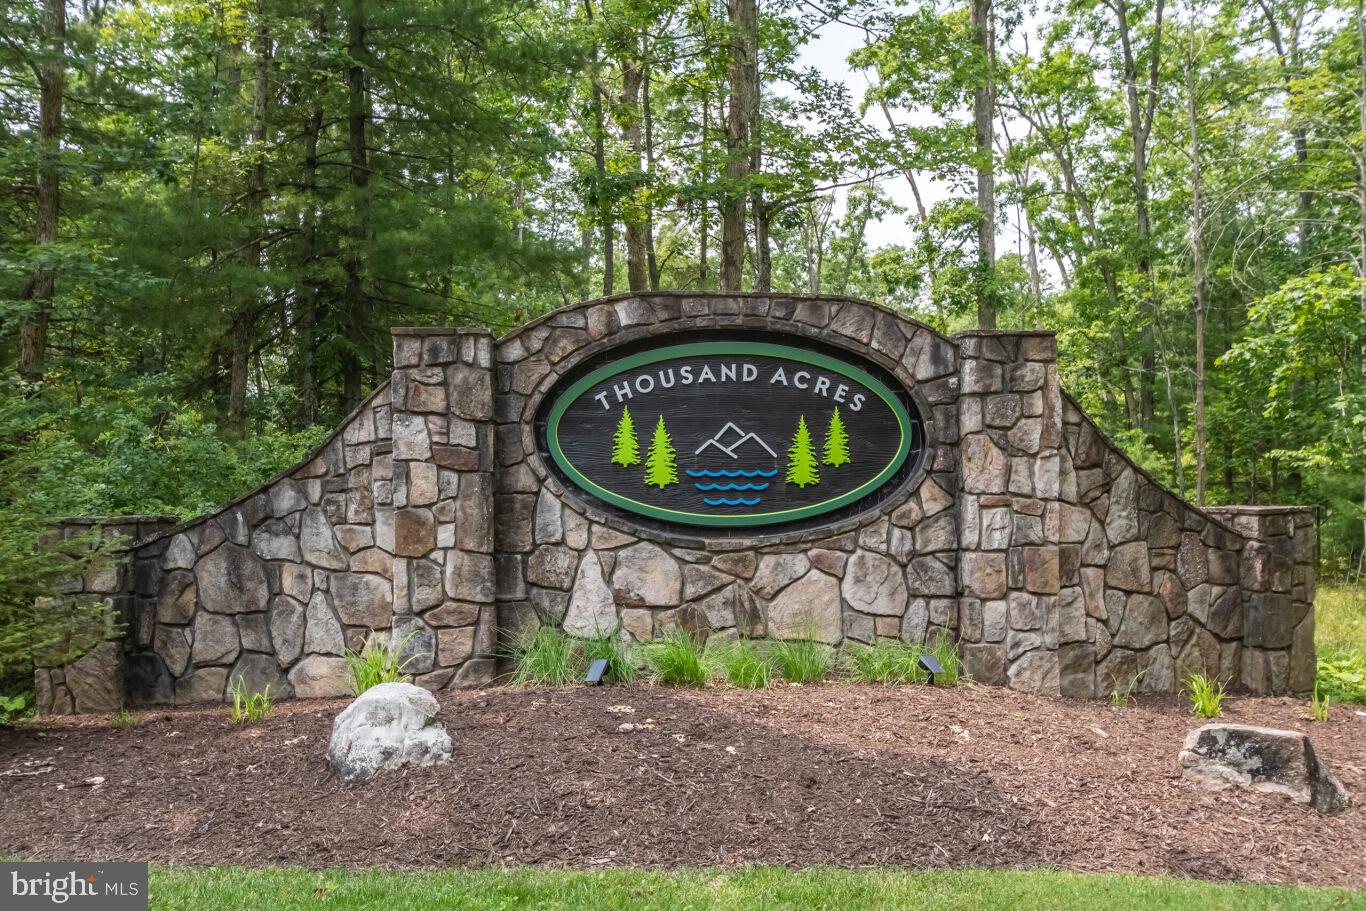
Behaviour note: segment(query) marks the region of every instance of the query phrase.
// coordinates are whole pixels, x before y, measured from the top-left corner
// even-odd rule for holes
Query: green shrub
[[[645,644],[642,648],[642,654],[655,679],[664,684],[682,686],[704,686],[712,677],[712,662],[702,643],[696,641],[684,630],[676,629],[667,636]]]
[[[733,686],[741,688],[765,688],[771,685],[773,674],[773,666],[767,656],[763,654],[751,639],[728,643],[713,650],[714,659],[729,683]]]
[[[522,635],[513,645],[513,658],[516,663],[514,682],[523,685],[543,685],[560,686],[569,685],[582,679],[582,664],[581,651],[574,641],[558,628],[550,626],[542,626],[533,632]]]
[[[806,683],[822,680],[828,673],[832,660],[832,649],[824,644],[808,639],[784,640],[773,643],[770,653],[774,664],[782,677],[790,683]]]
[[[1366,704],[1366,648],[1358,649],[1325,650],[1319,654],[1316,687],[1327,698],[1331,698],[1340,703]]]
[[[34,707],[26,692],[11,696],[0,696],[0,725],[10,725],[32,715],[34,711]]]
[[[626,644],[619,636],[604,636],[582,640],[581,644],[586,664],[599,660],[607,660],[607,669],[603,679],[610,682],[629,683],[633,682],[637,675],[637,669],[628,652]]]
[[[919,659],[925,650],[920,646],[906,644],[895,640],[881,639],[869,646],[851,644],[844,649],[845,665],[856,680],[866,683],[897,684],[920,682],[927,680],[927,674],[919,665]]]
[[[140,715],[129,712],[122,706],[118,711],[111,715],[109,719],[109,724],[116,729],[129,729],[134,728],[140,725],[142,720]]]
[[[936,684],[949,685],[954,685],[958,683],[962,675],[961,660],[957,645],[947,634],[941,632],[933,645],[929,648],[929,653],[937,659],[943,669],[943,673],[936,675]]]
[[[351,676],[351,687],[354,695],[359,696],[374,686],[384,683],[401,682],[410,682],[411,678],[404,671],[411,658],[401,661],[399,656],[413,635],[406,637],[396,646],[380,637],[372,630],[360,652],[348,648],[343,651]]]
[[[243,678],[240,674],[230,685],[229,692],[232,698],[232,705],[229,711],[229,720],[235,724],[246,724],[262,720],[269,712],[273,704],[269,685],[261,692],[247,692]]]
[[[1184,679],[1184,689],[1192,703],[1194,714],[1203,718],[1216,718],[1222,714],[1222,702],[1226,695],[1222,682],[1216,678],[1212,679],[1202,674],[1191,673]]]

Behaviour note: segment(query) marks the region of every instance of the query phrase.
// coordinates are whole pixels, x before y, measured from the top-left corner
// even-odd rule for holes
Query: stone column
[[[959,531],[960,634],[966,670],[981,682],[1046,694],[1059,693],[1060,596],[1064,571],[1059,543],[1059,505],[1062,434],[1062,408],[1056,361],[1056,339],[1052,333],[975,331],[957,335],[960,351],[960,460]],[[1079,611],[1083,609],[1072,560],[1066,583]],[[1084,640],[1084,612],[1080,624]]]
[[[402,652],[417,683],[430,689],[483,684],[492,678],[495,628],[493,506],[494,433],[491,333],[487,329],[397,328],[393,331],[394,367],[392,378],[392,509],[376,511],[376,535],[380,544],[393,552],[394,642],[408,642]]]
[[[1250,540],[1242,551],[1239,569],[1239,584],[1243,600],[1243,627],[1240,686],[1249,692],[1263,694],[1306,694],[1313,690],[1316,673],[1313,602],[1316,588],[1317,543],[1313,510],[1308,507],[1258,506],[1228,506],[1208,509]]]

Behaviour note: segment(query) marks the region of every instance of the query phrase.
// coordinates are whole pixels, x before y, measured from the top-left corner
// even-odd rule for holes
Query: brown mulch
[[[874,687],[838,684],[757,691],[634,688],[504,689],[442,695],[442,718],[454,741],[455,758],[448,766],[385,774],[363,785],[342,786],[329,777],[324,760],[332,718],[346,701],[283,702],[258,726],[234,727],[220,708],[152,712],[137,729],[115,730],[90,717],[0,733],[0,855],[146,860],[175,865],[302,865],[310,867],[442,867],[528,864],[567,867],[771,864],[936,867],[1046,866],[1259,881],[1366,886],[1366,717],[1342,705],[1327,724],[1312,723],[1303,701],[1234,699],[1226,720],[1303,729],[1358,802],[1335,818],[1266,794],[1206,791],[1180,774],[1175,758],[1185,734],[1198,723],[1171,700],[1130,707],[1042,699],[991,688]],[[645,728],[620,734],[625,721]]]

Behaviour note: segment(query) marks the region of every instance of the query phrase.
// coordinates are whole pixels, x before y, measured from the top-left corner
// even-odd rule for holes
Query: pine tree
[[[638,440],[635,433],[633,420],[629,412],[629,407],[624,407],[614,435],[614,447],[611,461],[622,467],[628,467],[640,463]]]
[[[818,462],[804,416],[800,416],[798,427],[788,452],[789,457],[786,478],[787,482],[803,487],[819,483]]]
[[[838,406],[832,414],[825,437],[824,446],[824,464],[838,467],[849,462],[850,458],[848,443],[848,436],[843,425]]]
[[[675,457],[675,451],[661,415],[658,420],[645,462],[646,467],[645,484],[661,488],[679,482]]]

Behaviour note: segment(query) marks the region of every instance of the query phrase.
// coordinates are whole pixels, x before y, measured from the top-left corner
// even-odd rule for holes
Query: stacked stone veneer
[[[579,636],[610,634],[643,641],[680,627],[699,635],[809,637],[833,644],[887,637],[918,643],[945,633],[960,640],[965,664],[977,680],[1048,694],[1101,698],[1115,690],[1174,691],[1184,671],[1203,670],[1256,693],[1304,692],[1312,686],[1315,541],[1311,515],[1303,510],[1261,507],[1198,511],[1159,486],[1119,452],[1059,388],[1055,339],[1050,333],[967,333],[950,339],[885,308],[854,300],[760,295],[651,294],[589,302],[557,311],[496,341],[481,330],[395,329],[393,377],[302,465],[217,513],[136,544],[117,594],[127,606],[126,689],[133,702],[185,702],[222,698],[230,679],[303,697],[346,692],[343,649],[374,633],[401,642],[417,682],[432,689],[489,682],[499,639],[547,623]],[[777,332],[848,350],[879,365],[908,389],[927,423],[925,467],[874,509],[818,529],[736,537],[649,530],[562,486],[539,454],[533,419],[556,383],[585,361],[615,346],[712,328]]]

